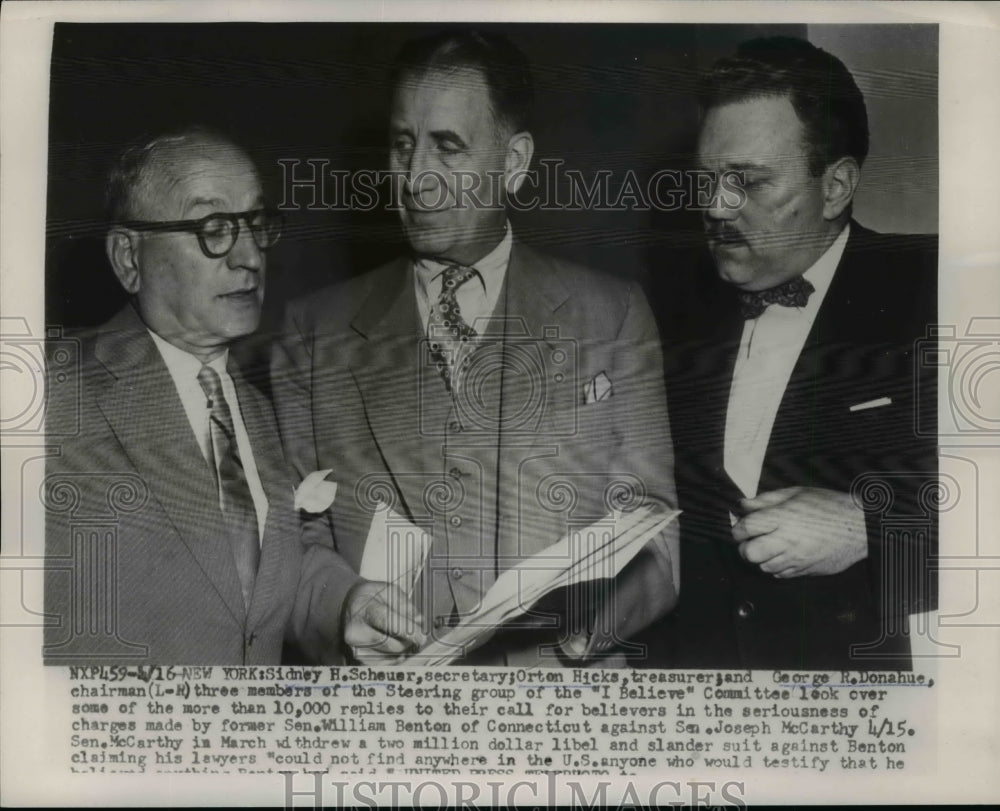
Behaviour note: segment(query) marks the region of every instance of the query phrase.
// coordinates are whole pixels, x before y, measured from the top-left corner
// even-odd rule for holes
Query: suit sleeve
[[[332,528],[328,513],[305,517],[301,527],[302,553],[299,582],[290,631],[292,640],[309,660],[325,663],[343,662],[342,638],[343,606],[349,590],[362,579],[335,550]],[[312,333],[304,327],[304,315],[290,307],[282,335],[273,347],[271,379],[280,434],[286,459],[293,469],[293,481],[297,483],[318,468],[312,416]]]
[[[312,360],[313,334],[305,325],[305,315],[293,304],[287,311],[282,335],[274,342],[271,359],[271,383],[281,440],[286,458],[301,479],[318,468],[312,416]]]
[[[889,457],[872,462],[873,473],[857,478],[852,493],[865,510],[868,539],[868,565],[872,591],[881,616],[888,618],[929,611],[938,608],[938,573],[934,563],[938,554],[938,498],[942,495],[938,467],[937,430],[937,367],[921,354],[925,348],[936,357],[937,343],[927,336],[936,322],[937,280],[937,245],[935,239],[914,254],[907,278],[909,283],[906,316],[899,319],[905,324],[897,350],[901,384],[900,399],[909,403],[910,416],[893,435]]]
[[[326,664],[342,663],[345,658],[342,643],[343,605],[349,591],[361,579],[332,548],[328,534],[307,532],[307,528],[303,526],[303,552],[301,560],[300,575],[290,629],[291,640],[310,661]]]
[[[645,296],[637,284],[630,287],[627,309],[614,347],[613,396],[617,444],[610,471],[627,471],[639,480],[647,498],[659,502],[669,510],[677,509],[673,449],[667,407],[660,336]],[[656,538],[652,540],[618,576],[604,605],[588,648],[591,653],[602,650],[635,635],[669,612],[677,602],[679,589],[679,526],[675,520]],[[613,628],[614,639],[601,632]]]

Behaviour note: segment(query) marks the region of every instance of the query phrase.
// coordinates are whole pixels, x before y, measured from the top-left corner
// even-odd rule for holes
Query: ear
[[[106,238],[105,246],[108,259],[117,278],[127,292],[134,295],[139,291],[141,284],[138,256],[138,237],[134,232],[120,226],[116,226],[111,228]]]
[[[826,220],[833,221],[839,218],[844,212],[848,210],[860,180],[860,169],[855,159],[850,157],[843,157],[828,166],[824,172],[823,181],[824,204],[823,215]]]
[[[525,174],[530,165],[534,149],[533,139],[530,132],[525,131],[513,134],[508,141],[505,162],[505,190],[507,195],[512,195],[517,192],[524,180]]]

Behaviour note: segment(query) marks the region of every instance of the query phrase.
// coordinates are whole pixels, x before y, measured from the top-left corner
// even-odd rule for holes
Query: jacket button
[[[460,580],[464,575],[463,569],[455,567],[457,568],[452,569],[451,574],[452,578],[456,580]]]
[[[456,467],[452,467],[449,471],[449,475],[456,480],[460,480],[464,474],[463,471]]]
[[[453,433],[459,433],[463,430],[461,424],[457,421],[452,420],[448,425],[449,430]]]
[[[461,517],[457,516],[451,516],[450,521],[451,525],[455,527],[460,527],[462,523]]]
[[[737,607],[736,612],[737,616],[741,619],[748,619],[755,613],[755,607],[753,603],[749,601],[744,601]]]

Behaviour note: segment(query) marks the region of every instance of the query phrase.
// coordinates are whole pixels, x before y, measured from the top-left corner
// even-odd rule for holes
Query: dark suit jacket
[[[244,379],[232,359],[228,365],[269,507],[253,597],[247,611],[226,536],[212,473],[200,451],[168,369],[135,310],[129,305],[103,326],[81,340],[77,383],[62,381],[48,405],[47,424],[50,436],[62,436],[46,469],[46,605],[45,660],[48,664],[117,663],[278,664],[286,635],[314,659],[337,661],[341,603],[357,576],[334,554],[329,540],[305,545],[292,500],[292,480],[283,458],[273,414],[267,401]]]
[[[878,235],[853,223],[849,242],[784,393],[764,460],[759,492],[797,485],[853,492],[866,511],[869,557],[836,576],[776,580],[741,560],[732,541],[728,511],[741,496],[723,468],[723,438],[732,372],[743,326],[734,290],[719,279],[711,267],[699,267],[697,277],[680,279],[672,296],[658,297],[668,356],[667,371],[682,516],[682,596],[676,612],[659,630],[670,643],[661,666],[793,668],[905,668],[910,662],[904,616],[936,606],[935,574],[928,567],[936,546],[936,516],[928,489],[936,479],[936,437],[914,431],[918,397],[926,414],[936,413],[935,375],[917,370],[915,344],[936,320],[936,237]],[[890,405],[851,412],[851,406],[885,397]]]
[[[428,529],[434,541],[425,575],[421,611],[440,626],[474,609],[499,572],[555,542],[571,527],[585,526],[606,515],[618,496],[629,488],[674,506],[673,464],[657,330],[643,292],[636,286],[537,253],[515,240],[496,316],[480,331],[486,344],[475,351],[453,401],[428,356],[409,261],[403,258],[290,306],[285,340],[277,348],[271,379],[286,453],[302,475],[333,466],[340,488],[332,512],[337,549],[357,568],[360,564],[375,502],[380,497],[407,519]],[[594,644],[610,648],[623,616],[657,617],[676,601],[670,547],[676,548],[676,525],[639,555],[604,606]],[[493,640],[503,653],[487,661],[530,664],[540,660],[537,639],[520,629]],[[567,634],[567,596],[562,603],[533,624],[550,624],[549,643]],[[585,405],[584,384],[603,372],[614,387],[610,399]]]

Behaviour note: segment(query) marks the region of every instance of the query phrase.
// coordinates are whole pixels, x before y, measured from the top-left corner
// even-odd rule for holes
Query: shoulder
[[[46,339],[47,357],[50,367],[54,367],[57,373],[67,372],[82,373],[86,379],[96,372],[114,373],[119,367],[125,367],[147,357],[154,345],[148,331],[131,305],[127,305],[101,325],[66,328],[58,335],[51,335]],[[72,358],[71,369],[62,370],[63,361]]]
[[[876,232],[852,222],[850,237],[845,252],[844,263],[883,273],[937,274],[938,238],[937,234],[896,234]]]
[[[824,309],[834,313],[857,337],[874,341],[886,338],[897,339],[924,335],[937,318],[937,235],[883,234],[852,224],[852,231],[844,254],[828,294],[831,310],[824,299]]]
[[[367,299],[378,291],[399,284],[401,277],[407,276],[408,262],[404,256],[345,280],[340,281],[296,298],[289,303],[286,309],[286,320],[308,332],[319,323],[335,330],[339,326],[347,326]]]
[[[931,234],[890,234],[875,232],[852,222],[852,230],[838,272],[842,272],[853,285],[861,285],[871,294],[882,294],[899,300],[928,298],[936,300],[936,290],[938,255],[938,236]]]
[[[511,255],[511,262],[518,262],[532,281],[567,295],[575,307],[602,313],[605,319],[618,322],[634,307],[647,307],[646,297],[638,281],[619,277],[576,261],[543,252],[517,241]]]

